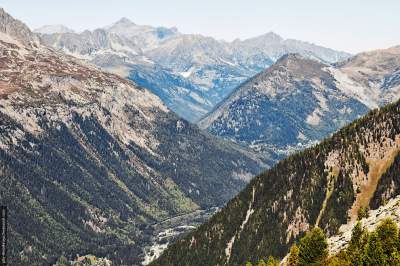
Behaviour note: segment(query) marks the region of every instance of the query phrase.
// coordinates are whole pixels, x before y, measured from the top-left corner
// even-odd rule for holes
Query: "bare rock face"
[[[8,206],[10,211],[10,265],[41,265],[52,262],[63,253],[73,260],[77,254],[87,253],[102,257],[110,255],[112,260],[124,264],[133,264],[141,262],[142,247],[148,243],[153,230],[152,224],[168,218],[224,204],[247,182],[247,177],[257,174],[264,163],[250,153],[234,145],[220,141],[172,113],[155,94],[117,75],[101,71],[96,67],[85,62],[41,45],[27,27],[1,10],[0,23],[0,112],[0,203]]]
[[[0,8],[0,32],[8,35],[12,37],[26,45],[32,45],[38,42],[38,37],[30,31],[30,30],[25,24],[20,21],[13,18],[7,13],[5,11],[3,8]]]
[[[390,218],[400,226],[400,196],[389,200],[386,204],[381,206],[377,209],[371,210],[368,213],[367,217],[360,220],[362,226],[370,232],[374,231],[381,221],[387,218]],[[332,255],[336,254],[345,248],[349,243],[351,239],[352,233],[355,223],[350,224],[342,227],[339,234],[333,236],[328,239],[329,249],[329,253]]]

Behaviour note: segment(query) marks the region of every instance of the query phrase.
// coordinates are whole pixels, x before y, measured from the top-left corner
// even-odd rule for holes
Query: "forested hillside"
[[[319,226],[328,236],[336,234],[341,226],[354,223],[362,210],[369,207],[373,208],[394,196],[399,188],[398,182],[399,174],[398,170],[400,142],[400,101],[377,110],[372,111],[362,119],[357,120],[315,146],[293,155],[280,162],[276,166],[253,179],[249,185],[206,223],[190,234],[169,247],[152,265],[243,265],[248,261],[254,261],[271,256],[283,259],[292,244],[314,226]]]

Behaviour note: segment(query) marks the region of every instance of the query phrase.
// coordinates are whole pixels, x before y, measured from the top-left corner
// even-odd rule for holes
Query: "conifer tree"
[[[312,231],[307,232],[305,236],[300,240],[299,251],[299,266],[318,265],[322,265],[324,261],[328,256],[328,252],[327,248],[328,246],[326,237],[324,233],[320,228],[316,227],[311,230]]]
[[[280,261],[272,256],[269,256],[266,264],[264,265],[269,266],[279,266],[280,262]]]
[[[296,244],[293,244],[290,250],[290,253],[287,264],[289,266],[298,266],[299,264],[299,249]]]
[[[376,232],[374,232],[370,234],[368,244],[367,244],[362,258],[363,264],[364,265],[368,266],[383,265],[388,265],[388,258],[386,255],[382,246],[382,244],[378,235]]]
[[[359,220],[352,231],[352,236],[349,245],[347,249],[347,253],[351,262],[351,264],[355,266],[362,265],[362,258],[364,250],[365,245],[367,244],[368,238],[368,233],[362,226],[361,222]]]
[[[376,229],[376,233],[379,238],[384,252],[386,256],[390,257],[392,253],[396,251],[396,247],[398,243],[399,239],[398,238],[398,229],[397,225],[392,219],[388,218],[386,219],[385,219],[381,222],[380,223]]]
[[[267,266],[267,263],[262,259],[260,259],[257,265],[258,266]]]

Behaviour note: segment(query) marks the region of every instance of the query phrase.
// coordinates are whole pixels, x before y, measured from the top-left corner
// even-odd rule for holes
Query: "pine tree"
[[[362,225],[360,221],[358,221],[354,227],[352,231],[352,236],[350,241],[349,246],[350,247],[360,248],[361,246],[362,237],[364,233],[364,231]]]
[[[300,240],[299,251],[299,266],[317,265],[321,265],[328,256],[328,252],[327,248],[328,246],[326,237],[324,233],[320,228],[316,227],[309,232],[307,232],[305,236]]]
[[[260,259],[257,265],[258,266],[267,266],[267,263],[262,259]]]
[[[376,232],[374,232],[370,234],[368,243],[365,248],[362,260],[363,260],[363,265],[369,266],[382,265],[389,265],[388,263],[388,259],[386,255],[382,246],[382,244],[378,235]]]
[[[269,266],[279,266],[280,262],[280,261],[272,256],[269,256],[266,264],[264,265]]]
[[[356,266],[360,265],[361,266],[363,262],[362,259],[365,246],[367,244],[368,240],[368,233],[362,226],[361,222],[359,220],[352,231],[352,235],[347,252],[348,255],[352,265]]]
[[[388,218],[386,219],[385,219],[381,222],[380,223],[376,229],[376,233],[380,240],[383,250],[383,251],[386,255],[386,256],[390,257],[393,252],[396,251],[396,246],[399,240],[398,237],[398,229],[397,225],[392,219]]]
[[[299,249],[296,244],[293,244],[290,250],[290,253],[287,264],[289,266],[298,266],[299,264]]]

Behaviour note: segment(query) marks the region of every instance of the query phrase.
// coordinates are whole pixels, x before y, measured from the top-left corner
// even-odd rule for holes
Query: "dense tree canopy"
[[[306,234],[299,242],[299,248],[295,243],[291,248],[287,263],[289,266],[314,265],[342,266],[351,265],[369,266],[378,265],[400,265],[400,243],[398,225],[392,220],[388,218],[381,221],[374,232],[368,232],[359,221],[352,230],[352,237],[347,247],[339,253],[328,258],[327,244],[325,235],[321,229],[315,228]]]

